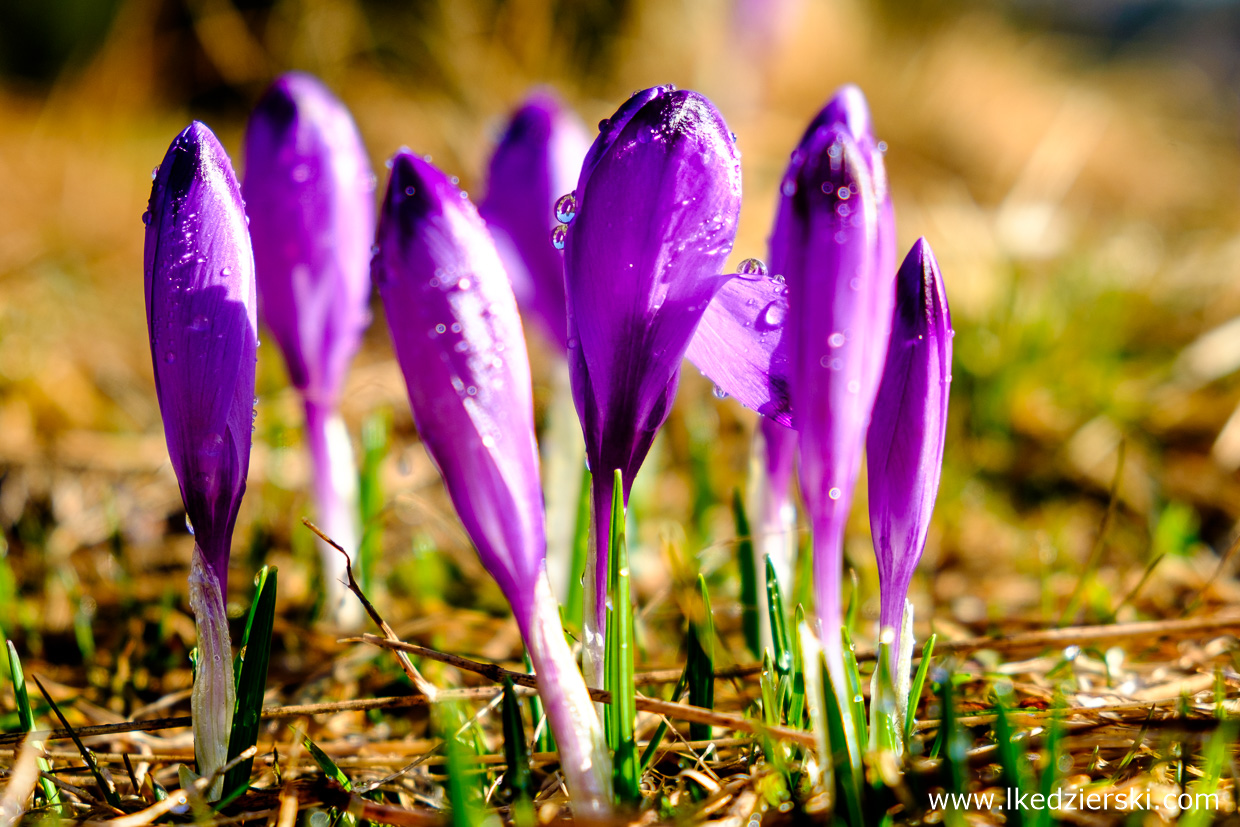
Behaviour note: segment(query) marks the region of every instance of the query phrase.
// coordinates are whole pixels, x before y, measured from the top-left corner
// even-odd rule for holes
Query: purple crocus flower
[[[481,559],[509,601],[533,662],[551,725],[561,752],[561,764],[579,811],[597,819],[610,812],[610,760],[595,711],[565,639],[545,568],[545,530],[534,429],[530,371],[517,306],[498,254],[485,225],[464,193],[429,162],[404,150],[393,158],[389,183],[382,209],[372,275],[382,298],[420,436],[441,473],[460,518]]]
[[[548,337],[563,351],[567,346],[563,253],[552,244],[552,231],[557,223],[557,201],[573,190],[590,142],[582,123],[551,92],[535,91],[514,113],[490,161],[487,193],[478,210],[487,222],[512,283],[517,302],[526,318],[534,318]],[[571,197],[564,202],[563,209],[571,209]],[[559,217],[570,218],[570,213],[561,211]]]
[[[302,73],[287,73],[276,80],[256,106],[246,130],[244,194],[251,222],[261,315],[285,357],[291,381],[303,397],[318,520],[326,533],[348,550],[356,550],[359,538],[355,470],[349,439],[336,408],[347,370],[368,321],[370,247],[374,236],[374,178],[362,141],[346,108],[317,79]],[[360,608],[343,583],[344,557],[320,542],[327,595],[326,616],[348,627],[363,620]]]
[[[737,150],[722,117],[708,100],[694,92],[655,87],[635,94],[604,122],[586,158],[576,189],[576,215],[565,238],[569,362],[574,399],[582,425],[594,483],[595,545],[587,562],[584,658],[587,680],[599,680],[602,656],[610,508],[614,470],[621,470],[626,501],[633,481],[671,407],[679,379],[680,366],[699,321],[728,277],[720,274],[735,237],[742,182]]]
[[[923,551],[940,480],[950,390],[953,332],[941,273],[928,243],[920,238],[906,257],[896,277],[896,300],[889,348],[867,438],[869,510],[880,581],[880,627],[895,633],[891,653],[894,676],[907,681],[905,670],[895,668],[901,647],[903,631],[912,614],[906,618],[906,603],[910,580]]]
[[[840,586],[844,531],[889,337],[894,291],[894,226],[881,151],[873,136],[868,110],[861,92],[851,85],[840,90],[813,121],[795,151],[782,184],[782,195],[771,241],[771,269],[786,276],[790,293],[791,369],[794,418],[799,434],[799,475],[802,493],[813,530],[816,600],[828,664],[838,689],[842,689]]]
[[[190,603],[197,624],[199,664],[191,701],[199,773],[209,774],[225,763],[234,699],[230,642],[224,600],[232,535],[245,486],[251,445],[257,340],[254,264],[244,210],[236,179],[225,151],[207,126],[195,121],[174,139],[154,179],[147,212],[144,259],[147,318],[155,384],[168,448],[195,540],[190,577]],[[211,792],[218,797],[220,781]]]

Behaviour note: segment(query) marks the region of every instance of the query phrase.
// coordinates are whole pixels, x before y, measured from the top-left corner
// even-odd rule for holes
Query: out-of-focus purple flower
[[[329,536],[349,551],[356,551],[359,539],[355,468],[347,433],[336,409],[347,370],[370,318],[368,309],[370,248],[374,235],[374,178],[362,141],[346,108],[316,78],[295,71],[277,78],[252,112],[245,138],[246,173],[243,186],[254,245],[261,315],[283,352],[292,383],[303,396],[318,521]],[[344,557],[320,542],[327,596],[325,616],[347,627],[362,621],[362,611],[343,583]]]
[[[383,300],[397,356],[402,367],[418,431],[484,564],[509,600],[533,662],[576,806],[598,818],[610,811],[610,764],[597,718],[560,626],[557,605],[546,576],[544,520],[534,428],[530,372],[517,306],[488,229],[462,191],[429,162],[404,150],[395,156],[382,210],[372,275]]]
[[[329,411],[335,407],[349,365],[369,320],[368,310],[370,249],[374,236],[374,178],[364,146],[348,110],[315,77],[294,71],[277,78],[256,106],[246,130],[244,194],[251,223],[261,316],[284,354],[292,382],[309,402]]]
[[[740,206],[741,182],[738,151],[720,114],[708,100],[694,92],[655,87],[635,94],[604,122],[585,160],[576,189],[576,213],[565,238],[569,360],[574,398],[582,424],[594,485],[596,543],[587,563],[585,661],[588,679],[597,680],[602,653],[612,480],[615,469],[622,471],[625,497],[673,401],[685,352],[703,314],[728,277],[721,270],[732,245]]]
[[[199,772],[209,774],[225,763],[233,706],[233,687],[229,633],[224,604],[231,539],[246,482],[251,444],[257,340],[254,264],[241,196],[229,159],[209,128],[195,121],[174,139],[154,179],[147,212],[144,259],[147,318],[155,383],[168,449],[196,541],[190,574],[190,601],[198,629],[199,669],[191,698]]]
[[[552,244],[552,231],[557,225],[556,201],[574,190],[590,141],[579,119],[548,91],[536,91],[516,110],[492,156],[489,167],[488,190],[478,209],[490,228],[512,284],[520,308],[527,318],[533,317],[552,341],[564,350],[567,346],[563,253]],[[565,200],[565,209],[572,209],[572,200]],[[560,217],[569,218],[569,212],[561,212]]]
[[[860,91],[851,86],[841,89],[811,124],[793,155],[781,187],[782,196],[771,241],[771,268],[786,277],[790,293],[791,377],[794,420],[799,436],[801,490],[813,529],[817,605],[825,650],[834,680],[842,680],[840,589],[843,537],[889,336],[894,295],[894,227],[881,151],[872,134],[869,114]]]
[[[940,480],[950,390],[953,330],[940,270],[928,243],[922,238],[916,242],[898,271],[891,340],[867,438],[869,510],[880,581],[880,627],[897,635],[891,650],[894,671],[911,577],[922,555]]]

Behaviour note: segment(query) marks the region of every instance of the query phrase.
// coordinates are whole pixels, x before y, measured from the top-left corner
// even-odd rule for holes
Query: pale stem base
[[[585,447],[571,391],[567,362],[559,362],[552,373],[552,395],[547,414],[546,427],[540,440],[543,487],[546,507],[547,569],[553,592],[561,603],[566,602],[570,585],[573,544],[575,536],[579,489],[585,458]]]
[[[890,663],[898,725],[903,733],[908,713],[909,694],[911,687],[911,661],[914,644],[913,628],[914,610],[911,602],[906,599],[901,621],[901,628],[894,640],[895,651],[890,652]],[[875,699],[879,698],[879,671],[876,667],[871,680],[871,701],[870,718],[871,750],[877,749],[878,726],[877,713],[879,705]],[[896,745],[898,754],[903,752],[903,743],[901,739]],[[882,629],[879,634],[881,639],[886,629]]]
[[[796,521],[796,510],[789,496],[777,496],[767,467],[766,452],[760,429],[756,429],[751,452],[749,477],[752,482],[748,494],[747,510],[751,518],[751,528],[754,551],[755,581],[757,585],[757,607],[761,648],[774,651],[774,646],[766,584],[766,557],[771,559],[781,593],[787,602],[791,593],[797,548]]]
[[[604,821],[610,816],[612,808],[612,776],[611,761],[600,722],[566,640],[558,613],[558,606],[545,573],[537,581],[533,604],[525,633],[525,639],[550,727],[558,745],[562,770],[566,779],[576,816],[589,821]]]
[[[306,403],[306,431],[312,465],[313,489],[316,508],[316,525],[351,555],[356,567],[360,541],[357,470],[347,429],[338,413],[326,411],[314,403]],[[365,610],[348,588],[344,556],[323,541],[317,540],[322,563],[322,575],[325,592],[323,618],[343,630],[359,630],[366,621]]]
[[[231,646],[226,610],[218,581],[200,549],[195,544],[189,578],[189,603],[195,618],[198,651],[197,670],[191,697],[191,709],[197,767],[200,775],[209,776],[225,765],[235,703],[235,693]],[[217,800],[222,793],[223,779],[221,775],[204,794],[208,801]]]

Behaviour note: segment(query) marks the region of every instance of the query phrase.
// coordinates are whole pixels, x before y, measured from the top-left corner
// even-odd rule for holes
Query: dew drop
[[[837,487],[833,487],[828,491],[828,496],[833,500],[839,500],[842,495],[841,489]]]
[[[565,249],[568,229],[566,224],[559,224],[552,230],[551,239],[553,245],[557,250],[561,250]]]
[[[828,338],[828,344],[833,348],[841,347],[845,342],[845,336],[839,332],[833,332]]]
[[[576,215],[578,205],[574,191],[562,196],[555,202],[554,208],[556,220],[563,224],[567,224],[572,222]]]
[[[195,315],[189,326],[192,331],[203,331],[208,329],[210,325],[209,319],[204,315]]]
[[[460,181],[459,177],[454,175],[450,179],[451,183],[455,186],[459,185]]]
[[[847,391],[852,394],[856,394],[859,393],[860,386],[859,381],[854,379],[855,380],[850,380],[847,384]]]
[[[159,170],[159,166],[152,167],[151,176],[151,180],[155,180],[158,174]]]
[[[852,193],[848,186],[842,186],[838,189],[837,194],[840,199],[846,200],[850,198]]]
[[[768,269],[766,265],[762,260],[755,258],[748,258],[739,263],[738,272],[743,275],[758,275],[763,276],[768,273]]]
[[[185,525],[188,532],[192,537],[195,533],[194,528],[188,514],[185,514]]]
[[[453,323],[450,328],[451,332],[456,333],[460,333],[462,329],[460,323]]]
[[[435,330],[437,333],[441,334],[445,333],[447,329],[445,325],[441,323],[436,325]]]
[[[144,225],[149,225],[151,221],[151,214],[148,208],[142,215],[142,221]]]
[[[413,186],[407,186],[404,190],[405,195],[408,197],[412,197],[416,192],[416,188]]]
[[[165,355],[164,359],[167,364],[171,364],[175,362],[177,356],[171,351],[167,351]]]
[[[227,267],[221,268],[221,276],[226,278],[231,276],[231,268]]]
[[[728,393],[718,386],[716,385],[713,389],[713,395],[718,399],[722,400],[728,398]]]
[[[761,320],[764,325],[771,327],[776,327],[780,325],[784,322],[786,315],[786,308],[777,302],[771,302],[764,310],[762,314]]]
[[[307,164],[299,164],[292,169],[291,176],[294,181],[300,183],[307,181],[310,177],[311,171]]]
[[[887,151],[888,147],[887,143],[884,141],[878,141],[877,148],[880,153],[884,153]]]
[[[787,180],[782,183],[781,190],[782,194],[787,197],[790,197],[796,194],[797,186],[795,180]]]

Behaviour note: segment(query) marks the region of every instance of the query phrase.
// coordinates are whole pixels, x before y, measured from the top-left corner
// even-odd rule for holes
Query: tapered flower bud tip
[[[840,88],[825,106],[810,128],[812,130],[820,126],[836,124],[843,124],[855,140],[873,139],[873,124],[866,97],[857,85],[849,84]]]
[[[582,166],[578,189],[582,189],[594,168],[619,138],[624,129],[636,114],[647,104],[675,90],[675,85],[660,85],[635,92],[612,116],[599,122],[599,133],[589,151]]]
[[[933,335],[944,336],[951,330],[951,318],[939,265],[928,242],[923,236],[915,242],[902,265],[897,277],[897,296],[896,305],[900,323],[909,331],[929,332]]]
[[[408,150],[402,150],[392,157],[389,184],[382,205],[382,226],[385,231],[383,235],[390,236],[393,229],[399,227],[403,234],[413,230],[430,216],[453,209],[459,204],[468,203],[466,194],[455,186],[449,178],[430,162]]]
[[[257,337],[254,265],[247,225],[237,182],[227,155],[207,126],[195,121],[173,141],[152,185],[144,256],[148,327],[154,377],[170,458],[179,481],[186,510],[200,546],[224,588],[233,526],[244,490],[250,450]]]

